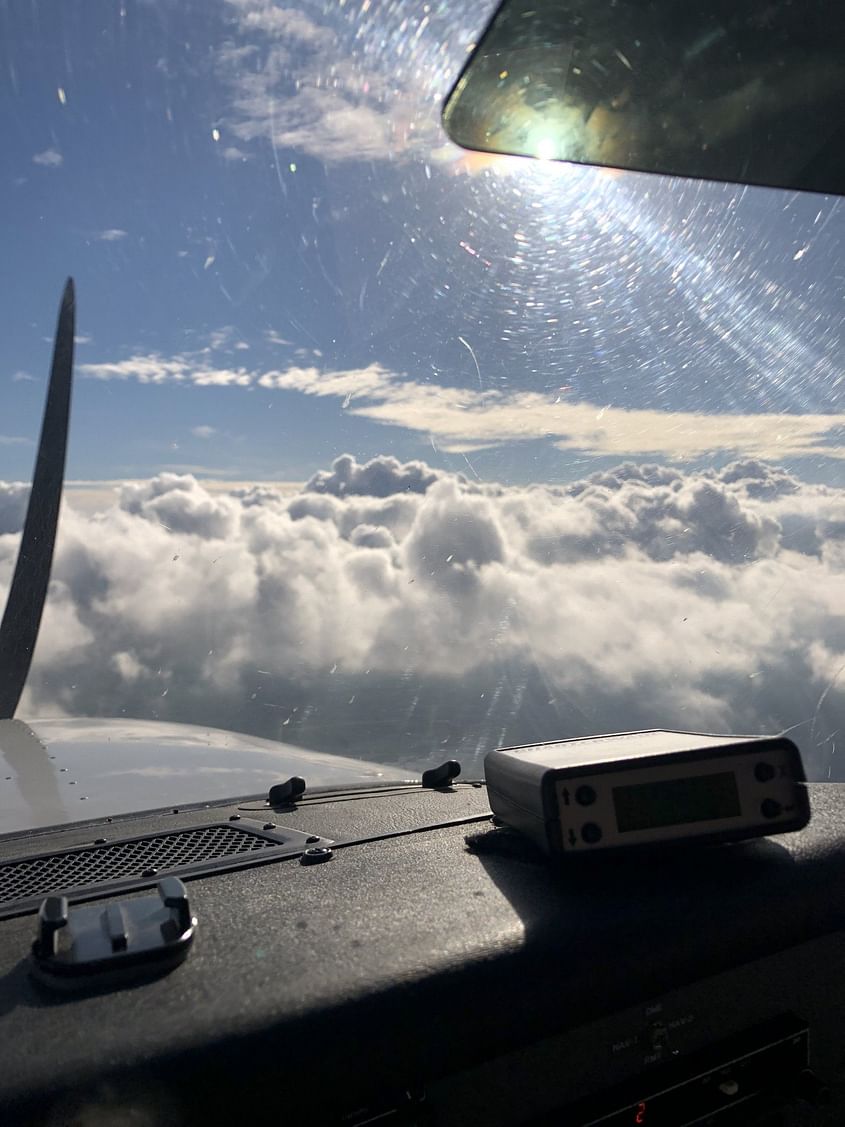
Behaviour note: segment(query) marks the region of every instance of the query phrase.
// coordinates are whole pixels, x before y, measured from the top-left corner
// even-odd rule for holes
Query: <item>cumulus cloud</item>
[[[666,465],[627,463],[566,486],[513,487],[483,483],[383,456],[362,465],[346,454],[296,493],[265,486],[210,490],[188,475],[167,474],[122,486],[112,506],[87,515],[65,505],[47,612],[21,715],[56,713],[140,716],[227,727],[329,750],[420,765],[455,754],[477,773],[483,752],[501,744],[650,726],[740,732],[792,730],[815,778],[845,778],[837,753],[845,696],[845,490],[813,485],[753,458],[718,471],[684,472]],[[8,585],[24,510],[25,486],[0,486],[0,599]]]
[[[29,486],[22,483],[0,483],[0,536],[19,532],[23,526],[29,492]]]
[[[98,241],[111,242],[119,241],[127,237],[128,232],[122,229],[116,228],[110,228],[98,232],[95,237]]]
[[[13,382],[37,382],[35,377],[23,370],[19,370],[12,374],[11,378]]]
[[[145,520],[159,523],[168,531],[175,533],[188,533],[207,539],[225,538],[234,530],[234,516],[232,504],[224,497],[212,497],[192,476],[164,473],[147,482],[126,484],[120,491],[119,507],[122,511]]]
[[[24,436],[17,436],[0,434],[0,446],[10,446],[31,445],[33,444],[32,439]]]
[[[297,391],[308,396],[338,400],[351,415],[433,436],[445,452],[467,452],[506,443],[537,439],[549,440],[562,450],[576,450],[604,456],[653,456],[682,461],[709,454],[741,452],[750,457],[769,460],[818,455],[833,458],[845,458],[845,414],[713,413],[605,406],[532,391],[477,390],[406,378],[375,362],[364,368],[333,371],[311,366],[262,371],[211,363],[215,347],[168,358],[156,353],[136,355],[118,362],[79,365],[81,374],[100,379],[136,379],[144,383],[188,382],[198,386],[232,386]]]
[[[362,465],[358,464],[353,455],[345,454],[335,459],[330,472],[320,471],[311,478],[305,487],[306,491],[332,494],[338,496],[355,494],[380,497],[403,492],[423,493],[437,480],[438,474],[424,463],[417,461],[403,464],[391,456],[379,456]]]
[[[63,163],[63,156],[56,148],[51,147],[33,155],[32,160],[35,164],[45,167],[60,167]]]
[[[191,433],[194,437],[206,440],[211,438],[218,433],[215,427],[208,425],[199,425],[191,428]]]

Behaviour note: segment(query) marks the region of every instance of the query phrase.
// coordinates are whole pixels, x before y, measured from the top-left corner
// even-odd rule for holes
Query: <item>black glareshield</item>
[[[0,719],[13,717],[29,672],[39,630],[50,577],[64,477],[72,381],[75,321],[75,293],[73,280],[68,278],[62,297],[55,340],[50,380],[29,501],[17,560],[0,629]]]
[[[466,149],[754,185],[845,194],[845,8],[836,3],[801,4],[778,0],[699,0],[685,5],[669,0],[617,4],[578,0],[504,0],[444,105],[443,121],[450,138]]]

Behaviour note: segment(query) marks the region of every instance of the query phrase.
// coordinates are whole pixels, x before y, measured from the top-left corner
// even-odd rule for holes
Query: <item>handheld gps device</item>
[[[798,830],[808,824],[810,813],[803,766],[798,748],[789,738],[732,737],[654,730],[568,740],[500,749],[486,755],[485,772],[491,809],[504,823],[524,833],[549,854],[571,856],[670,844],[726,842]]]

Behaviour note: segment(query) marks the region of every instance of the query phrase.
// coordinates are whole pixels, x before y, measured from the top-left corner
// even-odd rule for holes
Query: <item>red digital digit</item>
[[[646,1102],[642,1101],[638,1103],[634,1122],[638,1125],[642,1125],[646,1123]]]

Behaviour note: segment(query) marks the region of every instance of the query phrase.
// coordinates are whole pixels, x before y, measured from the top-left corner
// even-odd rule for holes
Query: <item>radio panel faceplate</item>
[[[491,809],[502,822],[528,835],[551,856],[572,856],[685,843],[701,844],[743,840],[802,829],[811,818],[803,765],[798,747],[786,737],[718,736],[703,734],[653,730],[573,739],[497,750],[486,755],[485,770]]]
[[[793,757],[786,747],[763,752],[756,748],[697,763],[650,763],[623,769],[580,773],[557,779],[555,786],[564,850],[580,852],[685,839],[758,826],[763,833],[775,833],[794,823],[804,809]]]

